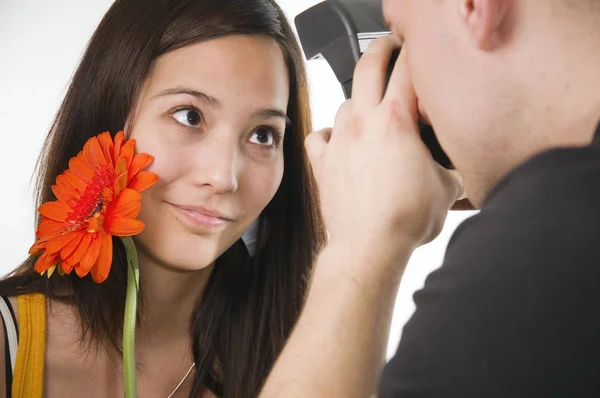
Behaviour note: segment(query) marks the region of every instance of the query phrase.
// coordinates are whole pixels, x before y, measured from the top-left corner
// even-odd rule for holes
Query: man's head
[[[429,119],[437,133],[440,142],[462,175],[469,196],[477,207],[492,186],[512,168],[536,153],[554,146],[584,144],[590,141],[595,125],[600,119],[600,0],[383,0],[384,14],[393,31],[403,38],[410,69],[422,114]]]

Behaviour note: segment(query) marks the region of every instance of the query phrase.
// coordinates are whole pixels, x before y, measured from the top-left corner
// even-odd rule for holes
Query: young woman
[[[273,0],[117,0],[106,14],[91,39],[45,143],[38,170],[37,204],[56,199],[50,187],[89,138],[107,130],[114,134],[120,130],[137,141],[137,150],[156,157],[148,169],[158,175],[158,182],[142,193],[142,210],[138,218],[146,225],[142,233],[134,237],[140,257],[140,301],[136,342],[138,395],[142,397],[256,397],[296,320],[301,307],[313,258],[325,239],[313,181],[302,143],[311,128],[308,93],[302,54],[284,14]],[[76,274],[41,276],[32,269],[38,257],[32,255],[8,278],[0,282],[3,322],[0,356],[0,388],[9,395],[60,397],[114,397],[123,395],[121,339],[127,273],[123,246],[115,237],[112,267],[107,280],[98,284],[89,275],[80,279]]]

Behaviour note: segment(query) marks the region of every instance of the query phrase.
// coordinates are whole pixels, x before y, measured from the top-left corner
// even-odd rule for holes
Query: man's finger
[[[455,170],[448,170],[438,165],[444,186],[446,187],[446,191],[448,195],[449,208],[454,205],[454,203],[466,197],[466,193],[464,187],[462,183],[462,179],[459,173]]]
[[[337,112],[335,117],[334,124],[334,130],[336,131],[331,131],[328,133],[330,137],[332,136],[339,136],[340,131],[344,136],[344,132],[348,131],[348,126],[351,121],[352,114],[354,103],[352,99],[348,99],[342,103]]]
[[[305,147],[310,161],[313,168],[317,167],[325,153],[331,136],[332,128],[326,128],[321,130],[314,132],[308,135],[305,140]]]
[[[379,38],[373,41],[364,52],[356,65],[353,77],[352,99],[357,106],[371,106],[379,104],[383,97],[388,67],[393,51],[398,48],[400,44],[399,39],[391,35],[385,37]]]
[[[384,101],[391,101],[397,104],[402,104],[415,119],[418,117],[418,105],[407,62],[407,51],[403,48],[399,55],[395,65],[385,94]]]

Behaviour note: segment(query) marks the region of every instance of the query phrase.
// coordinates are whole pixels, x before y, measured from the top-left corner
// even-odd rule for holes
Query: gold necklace
[[[178,384],[174,389],[168,396],[167,398],[172,398],[173,396],[178,390],[185,381],[191,372],[195,365],[195,363],[192,363],[191,367],[189,368],[187,372]],[[104,344],[102,342],[101,345],[106,355],[117,373],[120,376],[122,380],[124,380],[124,376],[115,363],[112,358],[109,354]]]

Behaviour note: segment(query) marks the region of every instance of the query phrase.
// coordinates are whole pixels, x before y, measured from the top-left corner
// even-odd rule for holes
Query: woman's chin
[[[156,267],[166,269],[171,271],[188,272],[207,270],[211,270],[213,265],[220,254],[214,253],[207,255],[207,251],[200,252],[198,249],[192,252],[181,249],[168,248],[167,250],[161,250],[155,246],[153,250],[142,242],[135,242],[138,249],[141,270],[150,267]]]
[[[194,262],[188,262],[180,264],[172,264],[168,267],[172,269],[172,270],[186,273],[191,272],[208,271],[212,270],[215,263],[215,259],[210,262],[198,262],[197,260]]]

